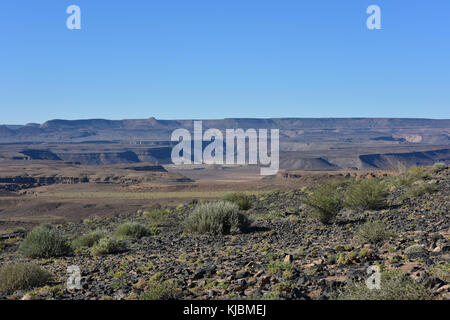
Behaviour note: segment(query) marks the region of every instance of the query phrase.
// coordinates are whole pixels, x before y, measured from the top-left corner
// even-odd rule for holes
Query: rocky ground
[[[437,186],[437,191],[404,198],[406,187],[392,188],[385,208],[374,211],[342,210],[332,224],[324,225],[309,215],[309,207],[301,201],[308,189],[283,191],[253,196],[252,207],[246,212],[253,220],[252,227],[244,233],[223,236],[185,234],[181,223],[190,212],[195,204],[183,205],[167,210],[167,218],[158,225],[159,233],[139,239],[126,239],[127,249],[121,253],[98,256],[92,255],[89,250],[76,250],[73,255],[46,259],[28,259],[19,254],[17,249],[23,237],[20,233],[3,238],[3,248],[0,252],[0,266],[10,262],[29,261],[36,263],[54,274],[53,282],[44,287],[18,291],[0,297],[7,299],[138,299],[149,287],[149,280],[157,278],[161,280],[173,279],[178,292],[177,299],[328,299],[349,281],[364,281],[367,277],[367,267],[377,265],[384,269],[401,269],[412,279],[427,288],[436,299],[449,299],[450,218],[450,171],[446,168],[426,178],[426,182]],[[148,224],[146,216],[139,212],[110,218],[96,218],[57,226],[58,230],[71,239],[93,230],[101,229],[113,232],[117,225],[125,221],[137,221]],[[355,237],[357,230],[369,219],[384,220],[398,235],[376,244],[358,242]],[[82,272],[81,290],[70,290],[66,289],[67,266],[78,265]],[[415,244],[421,244],[425,250],[409,254],[407,248]]]

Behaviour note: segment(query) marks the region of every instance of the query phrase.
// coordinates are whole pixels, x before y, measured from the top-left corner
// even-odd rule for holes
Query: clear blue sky
[[[0,5],[0,123],[19,124],[57,119],[101,118],[116,119],[155,117],[161,119],[247,117],[405,117],[450,118],[450,1],[446,0],[326,0],[109,0],[1,0]],[[66,28],[66,8],[72,4],[80,5],[82,12],[82,30],[72,32]],[[382,12],[382,30],[369,31],[366,27],[366,8],[371,4],[380,5]]]

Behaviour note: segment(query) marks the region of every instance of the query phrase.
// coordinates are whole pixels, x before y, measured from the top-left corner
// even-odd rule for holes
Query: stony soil
[[[362,281],[367,278],[366,269],[372,265],[380,265],[385,269],[400,269],[413,279],[429,288],[437,299],[449,299],[450,217],[450,175],[448,167],[429,178],[439,187],[438,191],[402,200],[401,196],[405,190],[401,188],[391,190],[386,208],[376,211],[356,211],[342,210],[334,224],[325,226],[310,216],[308,207],[301,200],[305,195],[305,190],[280,191],[254,196],[252,206],[247,212],[254,220],[251,228],[244,233],[222,236],[184,234],[181,223],[191,211],[194,204],[179,206],[171,210],[166,221],[159,227],[160,233],[139,239],[126,240],[128,249],[121,253],[95,257],[87,250],[76,252],[71,256],[48,259],[25,259],[16,251],[22,239],[20,235],[14,234],[2,241],[7,245],[0,253],[0,264],[22,261],[32,261],[55,274],[54,282],[43,288],[18,292],[0,297],[4,299],[40,298],[45,299],[134,299],[143,293],[150,278],[158,272],[162,273],[162,279],[174,279],[180,291],[179,299],[261,299],[265,298],[296,299],[328,299],[335,290],[351,280]],[[77,223],[67,223],[56,226],[62,233],[72,238],[95,229],[114,230],[117,225],[125,221],[140,221],[147,224],[146,217],[139,213],[109,218],[99,218]],[[398,236],[377,244],[361,243],[355,239],[356,231],[368,219],[385,220]],[[78,265],[82,273],[82,290],[66,290],[67,266]],[[423,245],[426,251],[418,254],[406,254],[405,249],[415,243]],[[347,261],[336,261],[335,256],[341,253],[353,257]],[[361,256],[360,251],[363,247],[368,249],[366,255]]]

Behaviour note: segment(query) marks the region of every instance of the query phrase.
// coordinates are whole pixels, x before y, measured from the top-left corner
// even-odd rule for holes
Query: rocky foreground
[[[244,232],[231,235],[198,235],[185,233],[182,223],[191,212],[195,203],[164,209],[164,215],[155,221],[143,211],[110,218],[97,218],[55,226],[57,230],[71,240],[94,230],[104,230],[111,234],[122,222],[135,221],[147,225],[152,224],[151,235],[123,240],[126,247],[116,253],[96,255],[88,248],[77,248],[70,255],[48,258],[27,258],[17,250],[26,234],[23,230],[3,238],[0,254],[0,266],[21,262],[33,262],[51,273],[54,277],[41,287],[2,292],[1,299],[139,299],[143,298],[210,299],[339,299],[338,293],[353,283],[363,283],[368,277],[367,270],[368,266],[378,266],[382,270],[401,270],[410,281],[426,292],[425,297],[431,299],[449,299],[450,259],[450,172],[448,166],[437,169],[431,169],[421,176],[420,183],[433,188],[414,189],[418,181],[402,186],[391,186],[384,207],[376,210],[363,210],[343,209],[330,224],[324,224],[310,215],[310,208],[303,200],[311,191],[306,189],[260,194],[251,198],[251,207],[245,212],[252,220],[252,225]],[[364,242],[358,239],[358,230],[369,220],[384,221],[392,233],[385,240]],[[66,285],[68,277],[67,268],[73,265],[79,266],[81,273],[81,289],[69,290]],[[165,291],[161,296],[151,290]],[[160,284],[168,284],[161,288]]]

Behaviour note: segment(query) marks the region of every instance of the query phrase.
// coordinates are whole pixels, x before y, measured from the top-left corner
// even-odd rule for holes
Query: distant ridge
[[[394,168],[401,162],[407,166],[416,165],[428,165],[437,161],[450,162],[450,119],[375,118],[227,118],[202,120],[203,129],[216,128],[222,131],[226,129],[280,129],[280,168],[285,169],[310,170],[334,170],[350,168],[367,169],[379,169]],[[157,164],[171,164],[171,152],[174,144],[171,140],[171,135],[174,130],[183,128],[193,132],[193,120],[162,120],[151,117],[146,119],[111,120],[102,119],[66,120],[57,119],[47,121],[42,124],[31,123],[23,126],[0,126],[0,159],[13,160],[27,159],[40,161],[55,160],[91,165],[130,164],[146,162]]]
[[[146,119],[111,120],[103,119],[69,120],[54,119],[41,124],[30,124],[23,126],[0,126],[0,142],[38,141],[43,142],[79,142],[83,140],[117,140],[124,141],[144,139],[155,140],[168,140],[172,131],[178,128],[185,128],[189,130],[193,129],[193,120],[160,120],[153,118]],[[270,118],[266,119],[250,118],[227,118],[225,119],[217,119],[203,120],[203,128],[217,128],[222,130],[228,128],[241,128],[245,129],[252,128],[258,129],[263,128],[272,129],[276,128],[283,131],[296,130],[336,130],[340,129],[349,130],[365,130],[369,129],[380,130],[425,129],[450,129],[450,119],[367,118]]]

